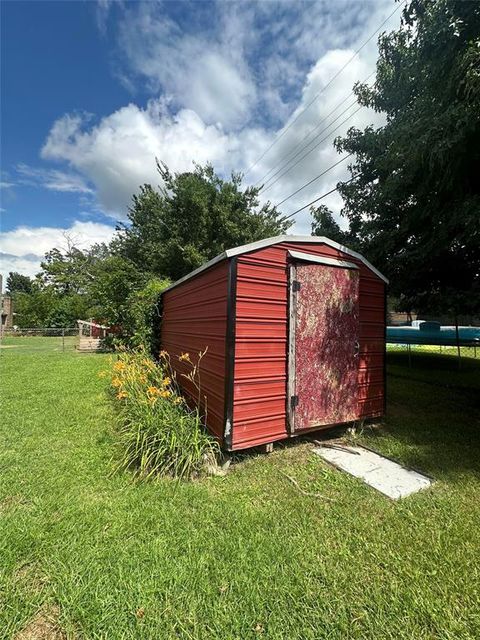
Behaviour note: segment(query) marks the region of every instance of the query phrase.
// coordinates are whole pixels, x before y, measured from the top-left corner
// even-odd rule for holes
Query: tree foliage
[[[51,286],[58,295],[81,294],[86,293],[92,281],[95,277],[95,267],[110,254],[108,248],[105,244],[97,245],[88,250],[81,250],[72,240],[68,239],[68,247],[63,250],[55,248],[45,254],[44,259],[41,263],[41,271],[36,278],[45,286]]]
[[[174,280],[180,278],[228,248],[284,233],[292,224],[282,220],[276,209],[268,203],[260,207],[258,199],[259,190],[251,186],[242,191],[240,174],[232,174],[231,180],[227,181],[217,176],[211,166],[201,167],[197,165],[193,172],[172,174],[165,165],[157,163],[157,167],[164,184],[163,189],[157,190],[150,185],[144,185],[141,189],[139,195],[135,195],[128,216],[130,224],[121,227],[111,248],[118,254],[134,263],[139,269]]]
[[[48,318],[55,306],[56,301],[54,293],[51,289],[43,290],[33,284],[31,292],[17,291],[12,294],[14,313],[15,311],[15,324],[23,328],[32,328],[48,326]]]
[[[313,219],[311,226],[313,236],[324,236],[341,244],[347,244],[350,246],[352,244],[349,231],[343,231],[335,220],[332,213],[326,205],[320,205],[317,207],[312,207],[310,211]]]
[[[27,293],[31,293],[32,289],[32,279],[29,277],[19,273],[20,272],[9,272],[6,283],[6,290],[9,295],[19,292]]]
[[[23,328],[51,327],[66,328],[76,327],[76,320],[89,317],[91,307],[89,300],[85,295],[77,293],[66,295],[61,295],[51,286],[43,286],[39,280],[33,282],[31,292],[17,291],[12,294],[15,317],[15,324]]]
[[[337,150],[354,153],[355,160],[351,168],[354,180],[339,187],[346,204],[342,212],[347,216],[364,252],[390,278],[392,293],[400,297],[404,310],[472,312],[480,308],[479,282],[480,266],[480,3],[460,0],[412,0],[405,6],[399,30],[382,36],[375,83],[372,88],[359,84],[355,89],[359,103],[385,114],[385,124],[377,129],[369,127],[362,131],[352,128],[345,137],[336,141]]]

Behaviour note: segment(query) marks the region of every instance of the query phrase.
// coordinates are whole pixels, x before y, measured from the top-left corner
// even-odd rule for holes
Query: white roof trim
[[[374,273],[388,285],[388,279],[374,267],[360,254],[330,239],[323,236],[307,236],[285,235],[280,235],[274,237],[268,238],[227,250],[175,282],[164,290],[163,293],[190,279],[199,273],[213,266],[222,260],[230,258],[246,253],[284,242],[295,243],[325,244],[340,251],[358,259],[362,262]]]
[[[338,259],[327,257],[306,253],[294,251],[289,250],[288,253],[291,257],[297,260],[306,261],[312,263],[327,265],[327,266],[340,267],[350,269],[358,269],[358,266],[356,264]]]

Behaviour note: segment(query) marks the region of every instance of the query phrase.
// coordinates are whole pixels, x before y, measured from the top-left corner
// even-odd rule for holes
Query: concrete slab
[[[364,481],[365,483],[391,498],[395,500],[405,497],[428,487],[432,484],[433,480],[416,471],[404,467],[397,463],[363,447],[357,446],[343,446],[339,448],[334,448],[321,446],[314,449],[314,453],[338,468]]]

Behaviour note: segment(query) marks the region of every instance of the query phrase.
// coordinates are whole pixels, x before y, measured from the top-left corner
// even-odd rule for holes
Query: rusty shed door
[[[319,426],[352,421],[358,417],[359,296],[359,270],[353,263],[328,259],[319,259],[317,263],[296,262],[290,266],[290,333],[289,356],[289,412],[290,430],[294,432]]]

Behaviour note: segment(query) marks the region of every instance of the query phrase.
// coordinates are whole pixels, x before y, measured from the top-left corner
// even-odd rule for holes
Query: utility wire
[[[282,169],[289,165],[301,152],[311,144],[337,120],[349,110],[353,106],[357,104],[355,100],[343,111],[326,127],[322,130],[304,147],[297,152],[294,157],[275,172],[267,182],[267,186],[264,187],[263,191],[266,191],[270,188],[282,177],[296,166],[306,157],[317,148],[323,142],[328,139],[329,136],[340,128],[357,113],[364,107],[361,105],[324,137],[320,140],[309,150],[302,155],[297,161],[284,171],[275,179],[274,179]]]
[[[336,187],[325,193],[293,212],[282,218],[282,222],[290,218],[309,207],[319,201],[323,199],[334,192],[338,190],[339,186],[337,185]],[[353,176],[348,180],[341,184],[347,184],[353,180],[357,176]]]
[[[244,175],[246,176],[270,150],[286,133],[310,107],[320,96],[355,58],[360,52],[373,38],[380,30],[401,7],[406,0],[402,0],[402,2],[396,7],[362,45],[356,50],[352,56],[341,68],[313,98],[283,130],[280,135],[275,138],[269,146],[250,167],[249,167]]]
[[[351,97],[355,95],[354,90],[348,95],[346,96],[315,126],[311,128],[289,153],[289,157],[296,152],[295,151],[301,147],[304,141],[315,131],[334,113]],[[261,184],[267,177],[273,171],[283,162],[281,160],[273,166],[262,178],[255,183],[257,185]],[[369,76],[362,81],[361,84],[366,84],[376,72],[374,70]],[[296,155],[288,160],[287,163],[294,159]],[[307,143],[303,148],[305,148],[311,143]],[[275,176],[271,176],[268,181]],[[341,116],[345,111],[340,114]],[[330,123],[331,125],[335,120]]]
[[[299,188],[276,205],[278,207],[298,193],[304,189],[324,175],[332,169],[337,166],[344,161],[349,157],[353,155],[353,153],[349,153],[334,164],[329,167],[321,173],[313,178],[308,182]]]
[[[269,184],[263,191],[264,193],[268,190],[278,182],[282,177],[288,173],[311,153],[323,143],[329,136],[340,128],[363,107],[360,106],[349,116],[346,118],[326,136],[317,142],[310,150],[306,152],[292,165],[284,171]],[[329,167],[327,171],[332,168],[334,167]]]

